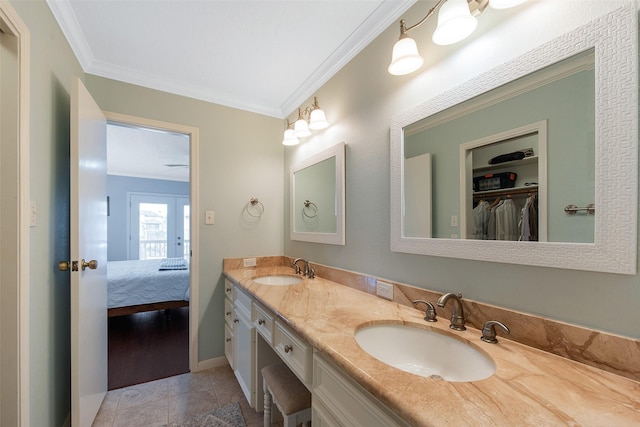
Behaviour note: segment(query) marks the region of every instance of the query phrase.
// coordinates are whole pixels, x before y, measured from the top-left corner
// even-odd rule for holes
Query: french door
[[[190,232],[189,228],[190,208],[188,197],[172,195],[140,194],[130,194],[130,234],[129,259],[135,260],[156,259],[180,257],[188,259],[190,252]]]

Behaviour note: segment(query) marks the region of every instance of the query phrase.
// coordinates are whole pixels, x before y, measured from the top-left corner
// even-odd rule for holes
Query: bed
[[[184,307],[189,305],[189,266],[182,258],[171,258],[167,259],[147,260],[108,261],[107,272],[108,296],[108,316],[110,317],[148,311]]]

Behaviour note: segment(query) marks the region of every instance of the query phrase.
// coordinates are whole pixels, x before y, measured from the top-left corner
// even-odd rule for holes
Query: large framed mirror
[[[638,56],[636,14],[632,4],[623,7],[441,95],[394,117],[391,126],[391,251],[399,252],[561,268],[629,274],[635,274],[637,261],[637,151],[638,123],[637,70]],[[479,218],[488,208],[513,203],[520,228],[529,202],[535,202],[534,234],[505,235],[500,238],[480,226]],[[408,171],[413,159],[429,154],[431,174],[424,182],[415,182],[415,174]],[[414,203],[416,189],[422,186],[430,198],[430,212],[408,210]],[[428,234],[415,233],[415,215],[429,219]],[[565,208],[571,205],[586,208],[575,213]]]
[[[290,238],[294,240],[339,245],[345,245],[345,144],[342,142],[290,167],[290,221],[291,225]]]

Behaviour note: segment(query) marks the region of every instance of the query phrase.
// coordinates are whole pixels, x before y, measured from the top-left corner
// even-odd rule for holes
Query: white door
[[[75,427],[90,427],[107,391],[107,285],[106,281],[107,239],[106,169],[106,120],[102,112],[80,80],[74,77],[72,86],[71,107],[71,135],[70,158],[71,192],[70,196],[71,254],[71,401],[72,408],[71,425]],[[92,260],[97,261],[97,265],[90,265]]]

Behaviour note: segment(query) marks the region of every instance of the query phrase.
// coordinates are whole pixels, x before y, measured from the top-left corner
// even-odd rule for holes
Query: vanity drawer
[[[224,303],[224,315],[225,321],[228,326],[232,328],[233,326],[233,304],[231,300],[227,298],[225,298]]]
[[[274,317],[272,313],[268,310],[256,302],[254,302],[252,309],[252,320],[257,330],[262,336],[269,345],[273,345],[274,325]]]
[[[282,322],[276,319],[275,323],[274,338],[274,348],[280,357],[291,369],[305,385],[309,389],[311,388],[312,370],[313,348],[290,329]]]
[[[232,301],[234,300],[233,295],[234,285],[227,279],[225,279],[225,296],[228,298]]]

